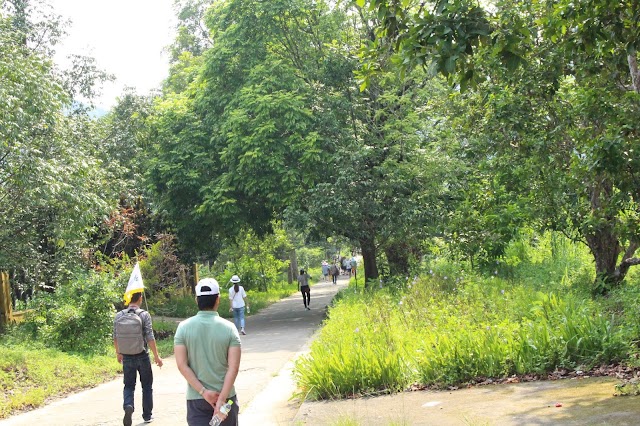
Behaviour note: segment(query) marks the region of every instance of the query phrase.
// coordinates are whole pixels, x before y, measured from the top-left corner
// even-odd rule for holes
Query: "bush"
[[[18,333],[27,332],[35,339],[41,340],[48,345],[67,352],[81,352],[90,353],[103,351],[111,339],[114,314],[114,304],[118,299],[118,293],[115,289],[114,281],[109,274],[85,273],[76,277],[73,281],[61,286],[52,294],[44,294],[35,299],[33,312],[28,314],[25,321],[18,329]]]

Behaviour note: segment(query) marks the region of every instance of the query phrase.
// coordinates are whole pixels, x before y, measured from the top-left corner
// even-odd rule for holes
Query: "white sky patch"
[[[116,81],[105,85],[97,102],[99,108],[107,109],[114,105],[116,97],[121,95],[125,86],[134,87],[139,94],[146,94],[151,90],[159,87],[162,81],[168,74],[168,55],[162,50],[174,40],[176,19],[172,8],[173,0],[112,0],[107,2],[95,0],[49,0],[57,13],[72,21],[67,36],[57,48],[56,60],[63,69],[68,66],[67,55],[77,54],[95,57],[99,67],[116,77]]]

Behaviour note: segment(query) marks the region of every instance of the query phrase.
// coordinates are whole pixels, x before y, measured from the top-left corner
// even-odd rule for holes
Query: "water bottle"
[[[232,403],[234,402],[232,400],[228,400],[226,404],[225,404],[220,408],[220,412],[226,415],[230,412]],[[218,415],[214,415],[209,423],[210,426],[218,426],[222,423],[222,419],[219,418]]]

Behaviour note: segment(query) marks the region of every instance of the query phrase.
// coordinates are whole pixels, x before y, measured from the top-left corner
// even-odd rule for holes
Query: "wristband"
[[[207,389],[203,386],[199,393],[201,396],[203,395],[206,390]]]

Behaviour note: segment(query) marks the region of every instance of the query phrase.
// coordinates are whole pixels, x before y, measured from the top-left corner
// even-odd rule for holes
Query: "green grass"
[[[66,353],[54,348],[48,348],[37,342],[26,344],[14,333],[9,332],[3,339],[0,349],[0,388],[2,392],[0,399],[0,419],[19,411],[35,408],[44,404],[47,398],[59,396],[97,385],[112,379],[122,372],[122,366],[118,363],[112,347],[104,342],[101,350],[91,354],[76,354]],[[178,324],[174,321],[155,320],[153,324],[159,353],[164,358],[173,354],[173,336]]]
[[[329,312],[329,317],[307,356],[298,360],[294,373],[301,393],[311,399],[331,399],[357,395],[369,395],[399,391],[414,383],[432,387],[444,387],[490,377],[503,378],[515,374],[544,374],[557,368],[586,369],[597,365],[629,360],[633,350],[632,341],[638,326],[632,327],[621,316],[632,297],[619,295],[619,312],[612,312],[602,300],[593,300],[588,296],[581,251],[566,250],[567,256],[553,259],[542,256],[534,261],[527,260],[513,266],[499,265],[487,275],[469,274],[458,264],[441,261],[428,267],[420,278],[387,280],[384,290],[354,291],[353,286],[343,292]]]
[[[0,418],[5,418],[13,412],[37,407],[43,404],[47,398],[62,395],[99,384],[114,377],[121,369],[114,355],[95,355],[87,356],[68,354],[63,353],[58,350],[35,346],[0,346],[0,387],[2,391],[0,398]]]

